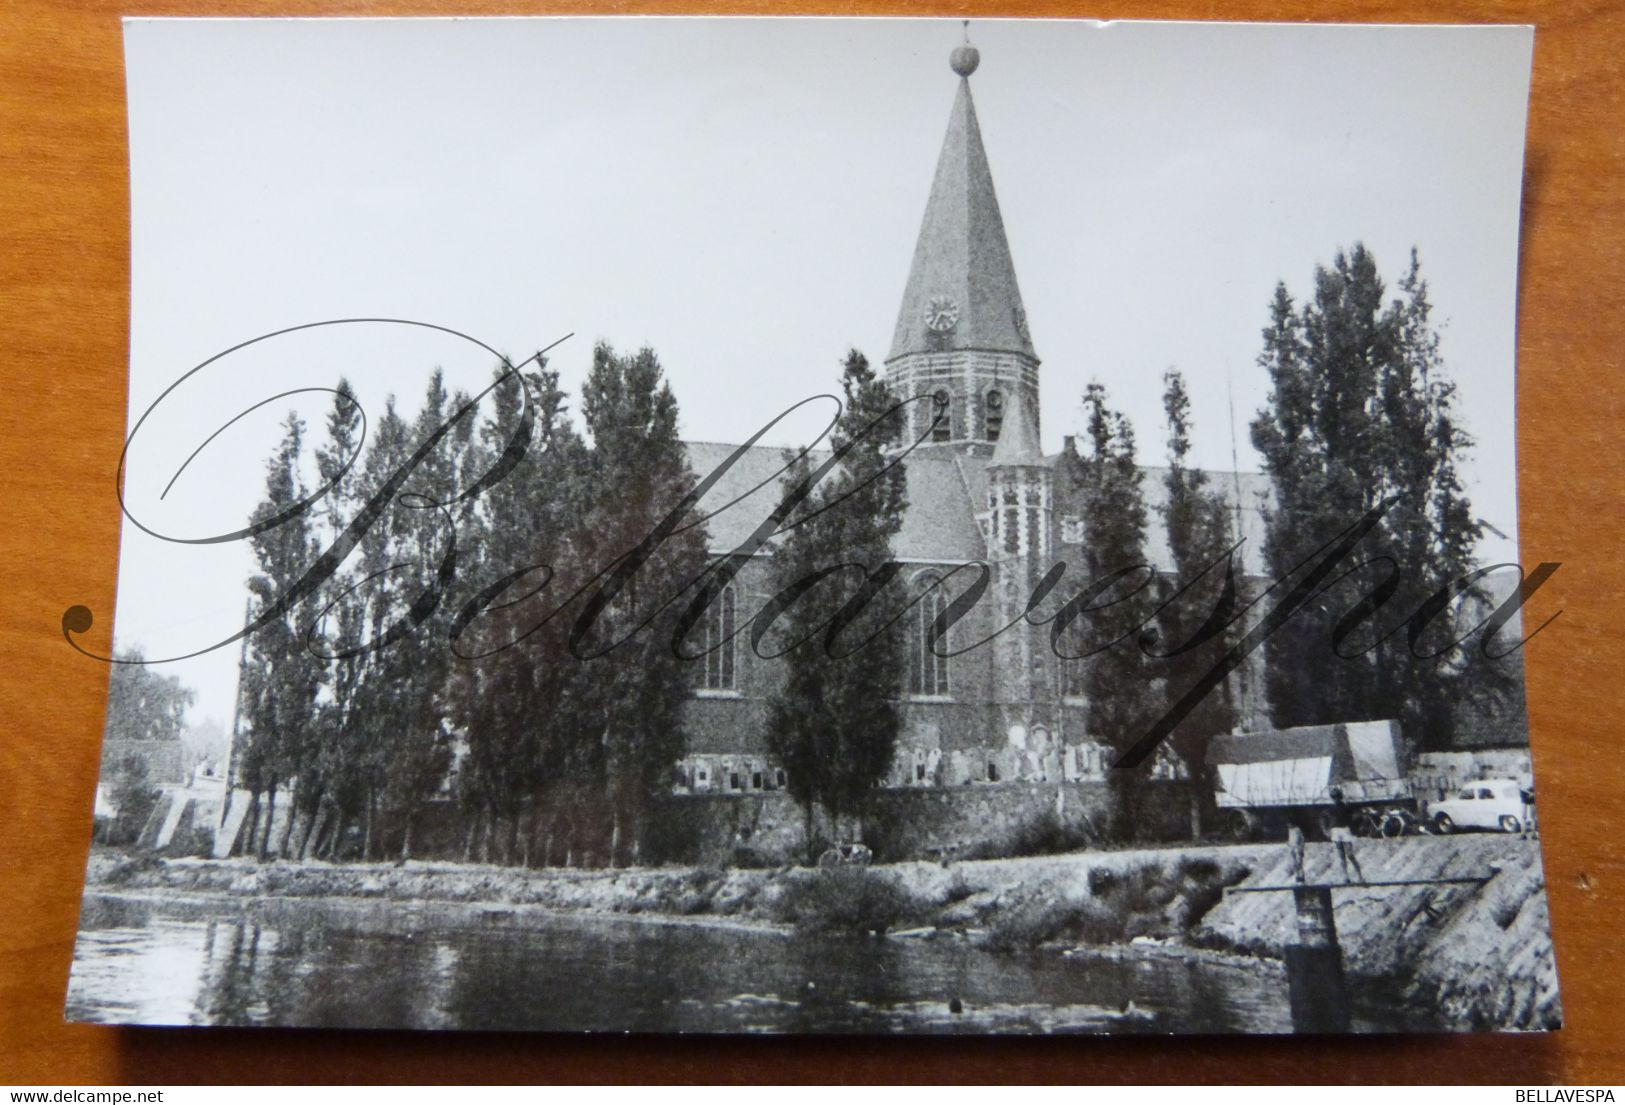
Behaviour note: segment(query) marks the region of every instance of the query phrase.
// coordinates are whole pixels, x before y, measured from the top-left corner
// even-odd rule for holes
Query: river
[[[158,899],[92,894],[86,898],[68,996],[67,1017],[79,1021],[154,1024],[700,1032],[1290,1032],[1283,974],[1257,964],[1212,962],[1162,955],[1065,954],[1055,949],[998,955],[964,939],[807,938],[776,931],[471,906],[295,899],[237,900]]]

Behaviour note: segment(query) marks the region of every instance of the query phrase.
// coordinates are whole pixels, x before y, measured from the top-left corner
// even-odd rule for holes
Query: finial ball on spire
[[[954,72],[963,78],[969,78],[978,68],[980,58],[979,51],[967,43],[954,49],[950,58],[950,65]]]

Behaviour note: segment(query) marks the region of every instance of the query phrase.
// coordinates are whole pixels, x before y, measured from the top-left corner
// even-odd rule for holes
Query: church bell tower
[[[949,62],[959,81],[912,261],[886,367],[887,383],[909,411],[909,439],[923,455],[935,449],[982,462],[960,466],[962,472],[982,471],[983,480],[969,480],[990,571],[990,628],[1002,627],[986,652],[987,696],[978,744],[1001,775],[1010,778],[1060,777],[1059,760],[1045,768],[1058,727],[1055,661],[1045,629],[1025,619],[1030,597],[1053,561],[1055,473],[1040,449],[1038,360],[1032,342],[969,83],[979,64],[979,52],[967,42],[953,51]]]
[[[910,403],[909,441],[966,447],[986,455],[1017,418],[1037,419],[1039,362],[1033,347],[974,106],[969,79],[979,65],[979,52],[967,42],[953,51],[949,64],[960,80],[923,219],[886,367],[887,382],[898,397]]]
[[[1053,688],[1057,661],[1045,629],[1025,619],[1030,599],[1051,564],[1054,505],[1054,473],[1039,450],[1036,422],[1023,405],[1017,405],[994,447],[987,466],[987,541],[995,626],[1010,626],[993,640],[995,680],[995,731],[1026,749],[1028,740],[1053,731],[1054,713]]]

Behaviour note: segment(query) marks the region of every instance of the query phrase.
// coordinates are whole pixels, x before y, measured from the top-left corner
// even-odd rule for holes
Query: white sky
[[[657,349],[681,404],[685,437],[737,442],[795,401],[832,388],[846,348],[885,358],[956,81],[946,59],[962,35],[957,20],[627,20],[127,21],[133,207],[132,418],[193,365],[250,337],[320,319],[379,316],[431,322],[465,332],[518,359],[573,331],[551,360],[574,393],[596,339]],[[983,57],[972,87],[1042,372],[1044,448],[1080,426],[1079,395],[1098,376],[1136,422],[1144,464],[1162,460],[1161,371],[1178,365],[1193,390],[1198,464],[1231,467],[1230,385],[1240,467],[1257,468],[1245,426],[1269,390],[1255,359],[1277,279],[1301,298],[1335,250],[1364,239],[1392,284],[1418,246],[1477,453],[1467,475],[1477,513],[1515,539],[1513,368],[1517,226],[1532,32],[1525,28],[1392,28],[978,21],[970,32]],[[277,421],[291,404],[319,429],[326,395],[272,403],[209,445],[161,502],[157,496],[180,462],[228,417],[284,389],[331,386],[343,371],[374,414],[392,390],[411,411],[435,363],[455,386],[484,386],[492,360],[467,345],[423,331],[347,326],[268,343],[200,372],[162,405],[132,447],[126,495],[137,518],[163,533],[199,537],[241,528],[259,495]],[[176,545],[125,525],[116,636],[160,657],[190,652],[228,636],[242,621],[247,545]],[[167,667],[200,691],[195,714],[230,721],[236,648]],[[1512,540],[1491,539],[1487,559],[1516,559]],[[806,420],[776,440],[789,444],[811,435]]]

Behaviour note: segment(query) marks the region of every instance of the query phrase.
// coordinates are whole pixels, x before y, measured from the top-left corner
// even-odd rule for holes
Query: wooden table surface
[[[1470,0],[1408,5],[1385,0],[1166,0],[1162,2],[836,3],[798,9],[834,14],[1005,15],[1381,22],[1508,22],[1537,24],[1520,268],[1518,430],[1523,561],[1564,565],[1531,604],[1529,625],[1563,614],[1526,652],[1546,863],[1568,1027],[1551,1036],[1313,1039],[698,1039],[204,1029],[121,1029],[63,1024],[61,1010],[76,922],[107,674],[66,647],[57,627],[67,605],[112,609],[119,516],[110,488],[124,429],[128,322],[128,187],[120,21],[122,14],[409,14],[699,10],[701,4],[479,4],[296,2],[262,5],[226,0],[5,0],[0,6],[0,412],[0,672],[0,1082],[49,1084],[316,1081],[882,1080],[917,1081],[1625,1082],[1625,847],[1625,742],[1620,731],[1625,574],[1621,567],[1621,360],[1625,337],[1625,1],[1546,3]],[[106,650],[109,622],[101,620],[88,643]],[[729,2],[732,11],[772,12],[774,4]]]

